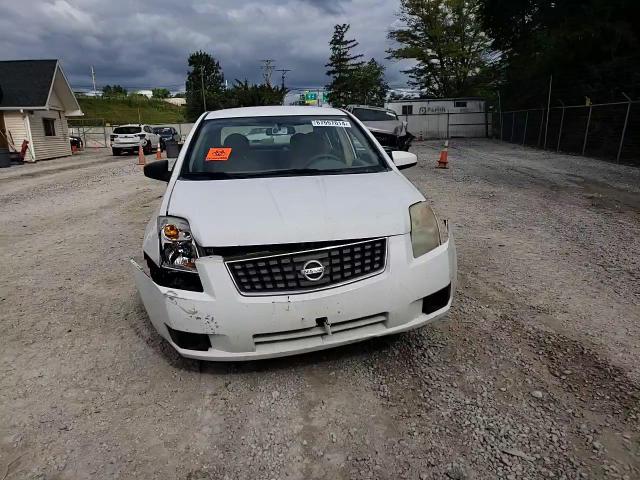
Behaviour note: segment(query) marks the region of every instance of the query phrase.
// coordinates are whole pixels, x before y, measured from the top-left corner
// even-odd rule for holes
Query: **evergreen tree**
[[[191,69],[187,74],[186,87],[186,103],[187,117],[191,120],[197,119],[204,111],[203,89],[204,87],[204,98],[206,101],[206,107],[208,111],[224,108],[225,97],[224,92],[224,76],[219,63],[212,55],[202,51],[198,51],[191,54],[188,60],[188,64]]]
[[[329,62],[326,66],[328,69],[326,73],[331,77],[331,81],[327,87],[329,91],[328,98],[329,102],[334,106],[341,107],[351,103],[354,87],[354,80],[358,69],[362,67],[362,62],[358,61],[363,56],[360,54],[354,54],[353,50],[359,45],[357,41],[353,39],[345,39],[350,28],[350,24],[340,24],[334,26],[334,32],[331,40],[329,43],[331,52]]]
[[[494,74],[494,65],[498,56],[492,49],[492,42],[482,30],[479,16],[480,0],[401,0],[399,18],[405,26],[390,31],[389,38],[398,42],[399,46],[388,51],[390,58],[415,60],[417,65],[406,71],[412,79],[411,84],[423,90],[427,95],[435,97],[453,97],[479,94],[483,88],[490,84]]]

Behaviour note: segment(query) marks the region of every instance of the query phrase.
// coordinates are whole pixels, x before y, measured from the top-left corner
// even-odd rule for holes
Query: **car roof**
[[[396,113],[392,110],[384,107],[369,106],[363,105],[349,105],[348,108],[353,108],[364,109],[380,111],[387,112]]]
[[[259,107],[250,107],[226,109],[209,112],[204,119],[234,118],[249,117],[272,116],[344,116],[347,114],[339,109],[323,107],[303,106],[261,106]]]
[[[147,125],[145,124],[125,124],[121,125],[118,125],[113,128],[128,127],[142,127]]]

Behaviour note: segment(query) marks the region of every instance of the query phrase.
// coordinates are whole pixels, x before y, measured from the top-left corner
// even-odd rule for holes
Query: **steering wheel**
[[[305,164],[303,168],[312,168],[312,165],[316,163],[329,161],[330,162],[334,162],[338,164],[335,168],[340,168],[345,166],[344,162],[341,159],[334,155],[329,153],[321,153],[316,155],[309,159],[309,161]]]

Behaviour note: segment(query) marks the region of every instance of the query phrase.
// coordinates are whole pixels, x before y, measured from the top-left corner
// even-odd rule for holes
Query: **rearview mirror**
[[[160,160],[154,161],[145,165],[143,169],[144,175],[149,178],[166,182],[169,182],[172,173],[169,169],[169,164],[168,160]]]
[[[276,126],[276,127],[268,129],[267,130],[266,134],[269,136],[278,136],[291,135],[295,134],[295,130],[293,127],[289,126]]]
[[[394,163],[399,170],[410,168],[417,164],[417,156],[413,153],[402,151],[393,151],[391,156]]]

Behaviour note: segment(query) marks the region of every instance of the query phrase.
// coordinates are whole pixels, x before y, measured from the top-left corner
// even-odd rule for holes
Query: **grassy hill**
[[[102,99],[104,98],[77,97],[84,115],[83,120],[103,119],[108,124],[144,123],[153,124],[176,123],[185,122],[184,107],[176,106],[161,100],[134,97]]]

